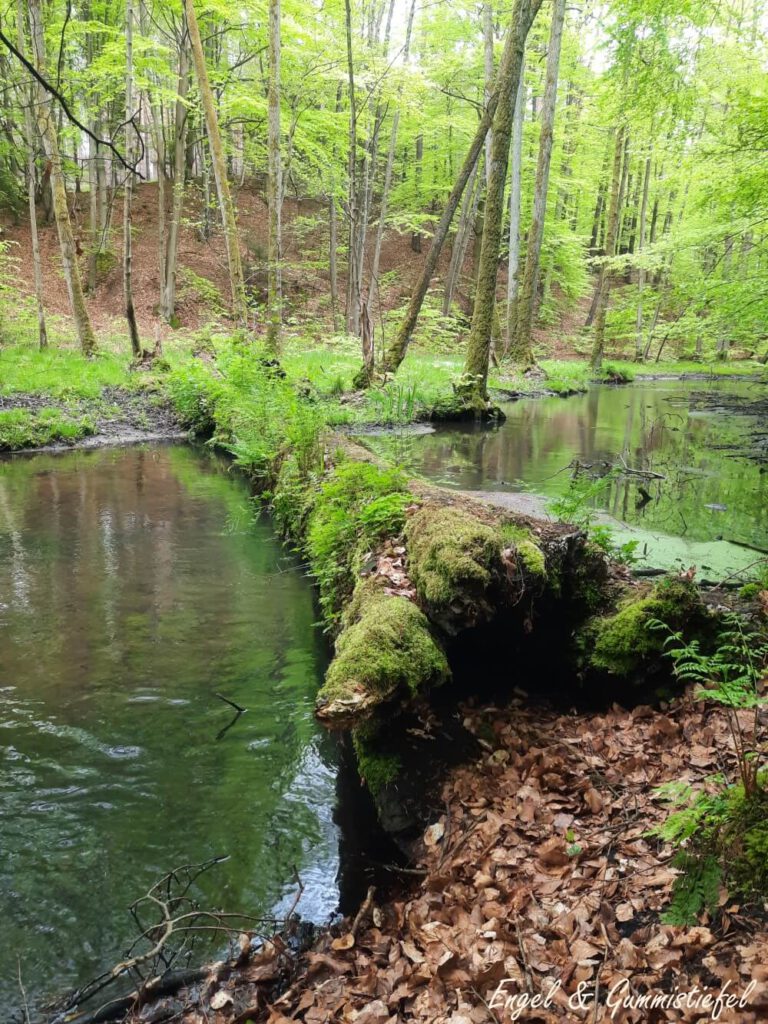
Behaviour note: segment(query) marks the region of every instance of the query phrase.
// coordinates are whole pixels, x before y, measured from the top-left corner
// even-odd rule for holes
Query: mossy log
[[[450,674],[447,658],[424,613],[409,598],[387,594],[373,579],[363,579],[357,586],[341,632],[336,643],[336,653],[316,702],[317,714],[323,720],[335,722],[362,716],[399,693],[413,696],[448,679]]]

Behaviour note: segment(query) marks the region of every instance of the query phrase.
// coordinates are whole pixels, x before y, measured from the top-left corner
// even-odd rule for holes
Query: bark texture
[[[531,339],[539,276],[540,256],[544,232],[557,96],[560,56],[565,15],[565,0],[554,0],[547,61],[545,85],[541,114],[541,127],[535,184],[532,222],[529,229],[523,282],[518,302],[514,336],[511,340],[510,358],[524,370],[536,364]]]
[[[514,97],[517,92],[523,65],[526,39],[534,17],[540,5],[540,0],[515,0],[510,31],[509,60],[502,65],[498,86],[498,102],[493,123],[492,155],[484,215],[484,224],[474,308],[463,381],[458,392],[465,404],[480,410],[487,406],[487,382],[496,300],[496,290],[503,216],[503,203],[512,131]]]
[[[416,284],[403,320],[386,353],[384,369],[389,372],[395,372],[404,359],[418,319],[419,313],[455,213],[495,115],[500,96],[511,81],[512,95],[516,89],[522,64],[525,38],[532,22],[541,4],[541,0],[524,0],[515,4],[515,12],[507,37],[495,89],[484,111],[436,229],[419,278]],[[520,8],[524,8],[526,27],[519,23]]]
[[[50,168],[50,177],[54,214],[59,238],[62,266],[76,330],[82,352],[89,357],[96,351],[96,341],[85,300],[75,241],[70,218],[65,182],[51,97],[39,86],[35,90],[37,99],[36,112],[39,129]],[[35,65],[38,72],[44,76],[46,66],[41,0],[27,0]]]
[[[227,168],[214,100],[207,69],[200,32],[193,0],[183,0],[189,33],[194,67],[204,113],[214,175],[218,196],[227,253],[234,317],[240,327],[246,327],[248,318],[246,295],[235,208],[232,200],[227,173]]]

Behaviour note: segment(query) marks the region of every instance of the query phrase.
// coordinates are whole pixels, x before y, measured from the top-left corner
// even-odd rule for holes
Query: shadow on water
[[[335,912],[341,895],[352,906],[366,880],[352,862],[367,853],[353,837],[370,826],[359,810],[361,794],[339,779],[340,744],[314,720],[313,704],[328,658],[310,582],[276,537],[268,519],[255,514],[246,486],[225,461],[185,446],[150,447],[12,458],[0,462],[0,857],[0,997],[9,1017],[19,1002],[19,969],[31,1004],[87,980],[118,960],[136,934],[127,907],[171,867],[227,854],[229,859],[200,878],[200,904],[257,915],[284,912],[294,899],[294,865],[305,888],[298,909],[307,920],[323,922]],[[248,710],[236,718],[217,693]]]

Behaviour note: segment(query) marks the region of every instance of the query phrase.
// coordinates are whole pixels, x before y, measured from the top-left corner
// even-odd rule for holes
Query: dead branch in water
[[[265,926],[271,935],[281,924],[275,917],[257,917],[244,913],[229,913],[202,909],[194,899],[193,888],[202,874],[229,858],[221,855],[199,864],[182,865],[168,872],[128,908],[138,928],[137,937],[127,950],[124,959],[70,994],[59,1008],[53,1024],[65,1020],[70,1024],[93,1024],[120,1019],[156,998],[174,993],[183,987],[206,978],[219,980],[249,955],[253,937],[266,938],[260,929]],[[240,950],[233,960],[198,969],[174,969],[174,965],[191,957],[195,940],[206,935],[219,935],[231,939],[240,936]],[[135,981],[135,990],[128,995],[111,998],[95,1009],[72,1017],[69,1011],[79,1008],[113,985],[129,978]],[[303,893],[303,886],[294,867],[294,873],[300,887],[291,914]]]

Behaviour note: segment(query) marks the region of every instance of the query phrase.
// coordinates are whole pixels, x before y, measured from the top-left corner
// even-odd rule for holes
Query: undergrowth
[[[737,778],[729,779],[722,773],[708,779],[703,787],[694,787],[682,779],[671,782],[657,791],[670,810],[666,818],[652,833],[675,848],[674,866],[681,872],[674,886],[672,902],[664,918],[667,923],[685,925],[694,923],[703,910],[716,913],[721,885],[744,897],[768,895],[768,771],[765,766],[766,744],[761,729],[759,712],[766,702],[765,690],[768,666],[768,638],[762,631],[746,629],[740,617],[730,614],[723,617],[723,626],[713,650],[706,653],[697,640],[686,641],[660,621],[650,622],[649,627],[667,633],[666,652],[672,660],[677,677],[699,685],[694,696],[723,708],[737,763]]]

